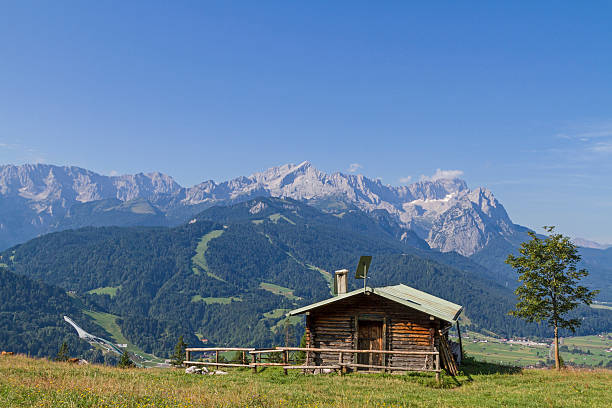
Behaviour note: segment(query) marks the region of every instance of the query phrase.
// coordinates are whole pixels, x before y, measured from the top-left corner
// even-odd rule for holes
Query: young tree
[[[516,310],[510,311],[511,315],[519,317],[531,322],[540,322],[545,321],[549,327],[554,327],[555,367],[560,370],[558,328],[565,328],[574,332],[581,323],[579,319],[568,319],[567,314],[581,303],[590,305],[598,291],[590,291],[585,287],[579,285],[579,280],[588,275],[588,271],[584,269],[577,270],[577,264],[581,259],[577,246],[572,243],[568,237],[554,233],[554,226],[543,227],[550,234],[546,239],[541,239],[533,232],[528,233],[532,240],[521,243],[520,256],[508,255],[505,262],[514,268],[518,272],[521,284],[515,291],[519,301],[516,306]]]
[[[55,359],[57,361],[67,361],[69,358],[69,349],[67,343],[64,341],[60,347]]]
[[[118,364],[118,367],[123,368],[129,368],[134,367],[134,364],[130,358],[127,349],[124,349]]]
[[[186,354],[186,350],[187,344],[184,342],[182,334],[179,338],[174,350],[174,353],[171,358],[171,364],[178,366],[182,365],[184,360],[185,360]]]

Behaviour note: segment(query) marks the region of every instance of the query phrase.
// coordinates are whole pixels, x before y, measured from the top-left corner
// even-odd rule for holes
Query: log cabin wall
[[[446,327],[450,324],[435,318],[431,320],[428,314],[407,307],[374,294],[368,295],[364,294],[355,296],[312,310],[306,320],[306,339],[309,347],[347,349],[357,349],[359,342],[359,322],[370,321],[379,321],[382,325],[382,345],[384,350],[420,351],[436,351],[435,333],[438,329]],[[417,356],[381,355],[383,365],[417,368],[433,367],[433,357]],[[336,364],[338,360],[338,353],[317,353],[311,357],[311,362],[319,365]],[[343,362],[357,362],[357,355],[345,353],[343,357]]]

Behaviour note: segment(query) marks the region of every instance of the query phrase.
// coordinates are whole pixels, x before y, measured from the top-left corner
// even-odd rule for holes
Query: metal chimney
[[[335,284],[336,294],[339,295],[347,293],[347,278],[349,271],[346,269],[343,269],[335,271]]]

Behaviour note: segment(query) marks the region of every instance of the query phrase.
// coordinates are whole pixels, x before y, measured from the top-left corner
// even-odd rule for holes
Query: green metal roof
[[[378,288],[366,287],[366,291],[403,305],[423,312],[449,322],[455,322],[463,310],[462,306],[453,303],[405,285],[401,284],[397,285]],[[364,289],[359,289],[354,291],[327,299],[307,306],[290,311],[287,315],[292,316],[303,313],[322,306],[326,305],[360,294],[364,293]]]

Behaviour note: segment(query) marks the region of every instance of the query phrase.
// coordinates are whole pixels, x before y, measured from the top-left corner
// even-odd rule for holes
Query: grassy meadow
[[[471,356],[478,360],[489,362],[523,367],[546,362],[549,355],[550,347],[546,346],[530,346],[501,342],[496,338],[469,331],[463,341],[464,349],[467,355]],[[592,367],[604,367],[612,361],[612,353],[604,351],[612,347],[612,332],[604,335],[565,337],[560,340],[561,348],[561,357],[565,362]]]
[[[605,407],[609,406],[612,386],[612,370],[565,370],[559,373],[551,370],[524,370],[484,363],[472,363],[465,366],[461,376],[455,379],[443,375],[443,383],[439,387],[432,374],[389,375],[379,374],[319,375],[315,376],[292,373],[285,377],[280,369],[266,369],[255,375],[248,370],[229,370],[229,375],[207,376],[185,374],[183,369],[123,369],[94,365],[80,366],[18,356],[1,356],[0,361],[0,407],[115,407],[120,408],[155,407],[403,407]]]
[[[93,318],[95,322],[107,331],[113,337],[110,339],[106,339],[119,344],[127,344],[127,350],[141,357],[145,366],[155,365],[164,361],[163,360],[153,355],[146,353],[141,349],[132,343],[128,341],[122,333],[120,328],[116,321],[117,316],[111,314],[100,312],[96,312],[88,310],[83,310],[86,314]]]

